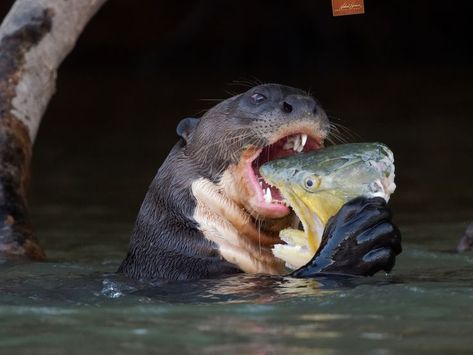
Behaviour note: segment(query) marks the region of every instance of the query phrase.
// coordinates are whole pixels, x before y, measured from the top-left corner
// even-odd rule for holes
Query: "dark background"
[[[285,1],[131,1],[110,0],[91,22],[59,71],[57,91],[46,113],[36,141],[31,192],[31,206],[34,217],[46,209],[56,218],[56,223],[65,223],[72,214],[95,207],[107,210],[104,229],[108,219],[120,219],[131,227],[150,180],[176,139],[174,129],[180,118],[199,114],[214,103],[202,99],[222,99],[247,89],[240,81],[278,82],[309,90],[319,99],[333,121],[348,127],[354,134],[345,134],[348,141],[383,141],[395,152],[398,189],[392,200],[393,208],[400,214],[416,216],[419,211],[465,219],[473,216],[472,141],[473,123],[473,46],[469,33],[473,8],[470,1],[426,1],[365,0],[366,14],[333,18],[329,0]],[[12,1],[0,2],[0,16],[5,15]]]

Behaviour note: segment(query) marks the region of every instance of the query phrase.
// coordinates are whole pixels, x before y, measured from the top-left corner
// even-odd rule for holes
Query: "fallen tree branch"
[[[11,255],[26,256],[33,259],[43,259],[45,254],[32,234],[28,216],[26,194],[28,184],[33,143],[42,117],[51,97],[54,93],[58,67],[66,56],[73,48],[78,37],[87,23],[106,0],[17,0],[4,20],[0,28],[0,253]]]

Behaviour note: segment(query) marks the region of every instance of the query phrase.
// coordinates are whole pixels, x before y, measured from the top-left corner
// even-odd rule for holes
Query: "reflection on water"
[[[394,273],[390,276],[380,275],[373,278],[324,278],[308,280],[251,275],[238,275],[220,279],[185,282],[158,282],[147,284],[130,280],[114,273],[120,261],[120,253],[126,249],[126,236],[112,244],[105,235],[98,241],[94,235],[85,236],[84,244],[71,245],[70,238],[57,239],[58,231],[50,237],[58,244],[50,253],[51,261],[44,263],[21,263],[3,260],[0,269],[0,350],[2,354],[100,353],[139,354],[172,352],[269,354],[274,353],[335,353],[356,352],[387,354],[406,351],[427,352],[466,352],[471,349],[470,332],[473,319],[473,255],[449,253],[451,237],[445,232],[461,227],[445,223],[428,235],[434,241],[431,246],[423,240],[426,226],[418,225],[406,226],[404,237],[413,242],[407,244]]]

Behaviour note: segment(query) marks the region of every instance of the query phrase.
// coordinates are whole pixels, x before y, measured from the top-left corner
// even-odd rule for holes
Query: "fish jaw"
[[[288,269],[293,270],[300,268],[309,262],[313,256],[313,254],[309,249],[307,241],[306,232],[291,228],[281,230],[279,237],[287,244],[275,244],[272,249],[273,255],[280,259],[285,261],[285,265]]]
[[[321,239],[326,225],[329,219],[338,212],[345,201],[335,193],[326,191],[317,193],[309,193],[297,185],[279,189],[300,220],[303,227],[303,231],[296,229],[288,228],[281,231],[279,236],[287,244],[278,244],[273,247],[273,254],[279,258],[285,260],[286,266],[290,269],[296,269],[301,267],[309,262],[315,254],[321,243]]]

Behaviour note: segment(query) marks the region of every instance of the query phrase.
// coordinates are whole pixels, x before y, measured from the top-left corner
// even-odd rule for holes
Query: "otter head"
[[[254,87],[242,94],[235,96],[220,103],[206,113],[199,122],[193,121],[188,125],[193,129],[185,134],[187,145],[185,149],[186,154],[190,155],[197,166],[202,166],[202,173],[209,179],[220,184],[226,196],[242,207],[252,216],[261,220],[279,219],[288,215],[291,211],[283,202],[278,190],[269,186],[259,174],[259,167],[267,161],[322,148],[329,129],[329,122],[325,113],[316,100],[303,91],[295,88],[274,84],[265,84]]]

